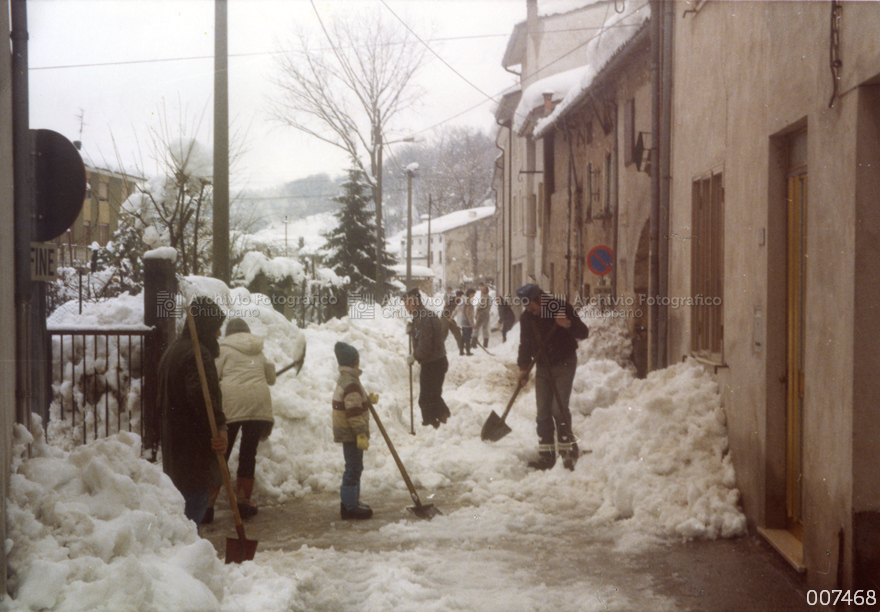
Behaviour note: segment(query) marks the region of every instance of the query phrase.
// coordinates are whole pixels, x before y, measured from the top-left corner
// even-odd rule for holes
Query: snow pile
[[[297,260],[285,257],[268,258],[264,254],[257,251],[251,251],[246,253],[242,261],[237,268],[235,276],[244,279],[245,284],[250,285],[258,274],[262,274],[272,281],[281,282],[288,279],[297,284],[306,279],[305,266]]]
[[[114,298],[97,302],[84,302],[82,314],[79,313],[78,303],[74,301],[68,303],[54,311],[47,319],[47,325],[48,329],[73,328],[88,328],[139,329],[143,330],[150,329],[143,324],[144,298],[142,294],[133,296],[126,292]]]
[[[602,482],[602,503],[593,516],[598,520],[632,519],[644,532],[664,537],[707,538],[728,537],[745,533],[746,521],[738,507],[739,493],[735,486],[735,475],[727,444],[725,415],[721,407],[717,386],[697,363],[682,363],[651,374],[646,380],[634,381],[611,407],[592,410],[591,423],[583,443],[594,451],[587,462],[596,468],[593,477]]]
[[[198,537],[195,525],[183,516],[184,500],[160,467],[140,459],[140,438],[127,432],[80,447],[69,453],[52,448],[17,424],[15,432],[15,458],[7,507],[9,528],[7,546],[14,603],[8,610],[21,610],[166,612],[171,610],[206,611],[220,610],[225,588],[241,587],[237,578],[248,575],[248,590],[265,591],[251,594],[249,609],[285,609],[281,606],[263,607],[261,599],[269,601],[293,594],[294,582],[266,568],[256,569],[247,564],[233,568],[224,565],[209,542]],[[32,457],[26,460],[25,444],[32,442]]]

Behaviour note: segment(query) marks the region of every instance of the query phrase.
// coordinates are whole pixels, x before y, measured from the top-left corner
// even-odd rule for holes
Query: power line
[[[201,56],[187,56],[106,62],[28,67],[31,71],[96,67],[139,64],[162,63],[181,61],[204,60],[214,60],[214,55],[205,55]],[[489,38],[507,37],[511,34],[487,34],[483,35],[476,35],[449,37],[433,38],[426,41],[419,40],[427,46],[427,42],[443,42],[465,40],[473,40]],[[230,53],[228,57],[246,57],[270,55],[276,55],[290,52],[290,50],[278,50],[274,51],[267,51],[243,53]],[[604,29],[600,27],[583,27],[543,31],[543,34],[552,34]],[[385,46],[403,44],[398,42],[391,42],[380,45]],[[608,28],[622,27],[626,26],[612,25]]]

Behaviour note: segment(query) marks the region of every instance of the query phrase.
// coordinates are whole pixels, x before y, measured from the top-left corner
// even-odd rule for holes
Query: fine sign
[[[57,277],[57,247],[53,244],[35,243],[31,243],[31,279],[35,281],[55,281]]]
[[[596,275],[603,276],[611,272],[613,265],[613,256],[610,248],[604,245],[600,245],[593,248],[588,254],[587,261],[589,269]]]

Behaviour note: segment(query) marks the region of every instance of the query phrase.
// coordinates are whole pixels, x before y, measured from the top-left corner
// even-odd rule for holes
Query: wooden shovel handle
[[[203,362],[195,322],[189,307],[185,308],[187,324],[194,349],[196,363],[211,430],[212,438],[218,437],[218,432]],[[238,509],[236,497],[232,486],[227,464],[223,453],[217,452],[216,456],[219,463],[228,495],[229,503],[235,519],[236,528],[241,540],[245,540],[243,523]]]
[[[400,471],[410,493],[411,497],[417,506],[422,506],[415,488],[386,431],[380,420],[376,411],[371,402],[367,398],[366,403],[375,421],[377,426],[385,441]],[[365,398],[368,396],[361,386],[361,390]]]

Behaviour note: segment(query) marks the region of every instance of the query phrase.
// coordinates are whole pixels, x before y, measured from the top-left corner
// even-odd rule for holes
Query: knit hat
[[[234,318],[229,320],[226,327],[226,337],[238,333],[250,333],[250,329],[246,322],[242,319],[238,318]]]
[[[198,296],[191,301],[189,308],[194,320],[199,340],[209,351],[215,359],[219,354],[219,347],[216,336],[218,331],[222,326],[225,319],[225,315],[220,307],[210,298],[203,296]],[[185,327],[182,333],[187,334],[188,332]]]
[[[527,284],[516,290],[516,297],[526,303],[533,301],[538,300],[543,293],[543,290],[536,284]]]
[[[334,350],[337,360],[339,366],[353,366],[359,362],[359,354],[356,348],[344,342],[337,342],[334,347]]]

